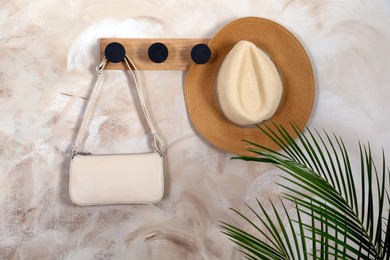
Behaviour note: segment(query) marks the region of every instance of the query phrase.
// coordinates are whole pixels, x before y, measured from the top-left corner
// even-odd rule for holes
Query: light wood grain
[[[197,44],[202,43],[207,44],[210,39],[202,38],[189,39],[171,38],[117,38],[100,38],[100,60],[102,60],[104,56],[104,51],[107,45],[112,42],[116,42],[120,43],[125,47],[127,55],[129,56],[139,70],[188,70],[193,63],[194,63],[191,58],[191,49]],[[149,46],[155,42],[159,42],[163,43],[167,46],[169,53],[167,60],[162,63],[154,63],[149,59],[147,54]],[[123,70],[127,69],[124,63],[112,63],[108,62],[104,69],[109,70]]]

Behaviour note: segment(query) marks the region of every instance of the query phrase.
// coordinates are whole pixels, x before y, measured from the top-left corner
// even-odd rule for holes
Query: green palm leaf
[[[259,213],[253,208],[248,206],[256,219],[260,220],[262,227],[258,226],[248,217],[234,210],[238,214],[248,223],[257,229],[264,239],[260,240],[244,231],[224,222],[221,227],[231,240],[243,248],[244,255],[249,259],[327,259],[331,258],[354,259],[390,259],[390,226],[389,219],[390,215],[389,204],[390,171],[387,167],[384,153],[382,150],[382,162],[380,171],[375,165],[369,143],[366,147],[359,143],[360,161],[360,172],[353,172],[352,163],[346,147],[342,139],[333,134],[321,133],[307,129],[307,133],[301,132],[297,126],[292,123],[289,132],[285,127],[275,125],[258,128],[282,148],[282,152],[277,152],[249,141],[245,141],[251,146],[248,151],[254,152],[254,156],[240,156],[233,159],[270,163],[283,170],[286,174],[281,177],[289,183],[277,183],[287,191],[282,195],[279,207],[271,201],[272,213],[276,217],[272,218],[263,205],[258,200]],[[295,209],[294,214],[290,214],[285,205],[286,200],[292,203]],[[298,135],[297,141],[293,139],[290,133],[294,133]]]

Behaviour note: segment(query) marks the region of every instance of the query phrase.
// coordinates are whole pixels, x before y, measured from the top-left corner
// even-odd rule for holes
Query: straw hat
[[[218,102],[216,93],[217,81],[221,66],[227,55],[237,43],[243,40],[251,42],[270,56],[277,69],[281,72],[281,80],[283,84],[283,93],[275,113],[267,120],[262,122],[258,126],[266,125],[273,128],[273,123],[284,126],[288,130],[291,122],[303,129],[309,119],[314,102],[315,90],[314,73],[308,56],[298,39],[284,27],[270,20],[254,17],[246,17],[232,22],[221,29],[211,40],[208,45],[212,52],[212,56],[209,62],[203,65],[195,64],[191,67],[186,77],[184,91],[188,113],[195,128],[205,139],[215,146],[230,153],[245,155],[252,154],[244,149],[249,145],[241,140],[248,140],[273,149],[279,148],[263,133],[255,126],[241,126],[228,119],[222,110]],[[292,136],[296,136],[293,131],[289,131]],[[222,95],[218,91],[220,100]]]

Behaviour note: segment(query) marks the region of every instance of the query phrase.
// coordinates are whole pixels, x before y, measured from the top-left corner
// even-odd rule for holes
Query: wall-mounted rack
[[[211,39],[203,38],[190,38],[186,39],[174,38],[100,38],[100,60],[104,59],[104,53],[107,46],[108,45],[113,42],[119,42],[125,49],[127,54],[132,60],[139,70],[188,70],[194,63],[191,57],[191,52],[194,46],[198,44],[206,44],[206,46]],[[163,43],[167,47],[169,54],[166,60],[161,63],[155,63],[151,61],[148,55],[149,46],[157,42]],[[116,63],[108,62],[105,67],[106,70],[126,70],[128,69],[123,62]]]

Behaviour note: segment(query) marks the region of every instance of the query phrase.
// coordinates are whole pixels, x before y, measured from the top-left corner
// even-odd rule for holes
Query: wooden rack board
[[[129,56],[139,70],[188,70],[194,63],[191,58],[191,50],[195,45],[200,43],[207,44],[210,39],[202,38],[196,38],[194,39],[190,38],[186,39],[174,38],[100,38],[100,60],[104,59],[104,51],[107,45],[112,42],[117,42],[121,44],[125,47],[127,55]],[[169,53],[167,60],[161,63],[155,63],[150,60],[148,56],[148,47],[156,42],[161,42],[167,46]],[[106,70],[126,70],[127,68],[123,62],[115,63],[108,62],[105,67]]]

